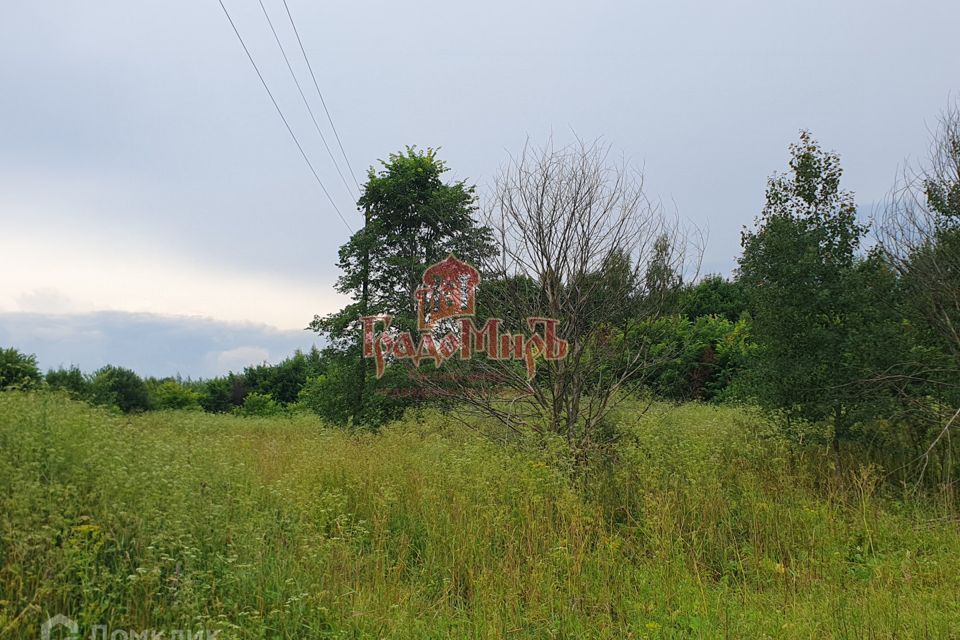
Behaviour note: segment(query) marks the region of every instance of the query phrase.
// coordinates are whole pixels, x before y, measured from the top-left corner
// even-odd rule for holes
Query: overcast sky
[[[840,152],[847,186],[865,211],[883,199],[902,160],[922,155],[936,114],[960,91],[960,2],[517,2],[288,2],[321,88],[358,179],[373,162],[408,144],[439,147],[454,176],[488,186],[498,167],[527,140],[602,137],[644,171],[649,194],[709,233],[703,271],[729,273],[739,249],[739,231],[761,208],[766,177],[786,165],[787,147],[805,127],[826,147]],[[5,2],[0,37],[0,345],[33,350],[45,367],[73,362],[88,370],[107,360],[151,372],[176,365],[184,375],[206,375],[241,366],[243,358],[275,360],[315,339],[301,330],[314,314],[334,310],[342,302],[334,292],[336,251],[349,235],[300,156],[216,0]],[[356,189],[344,187],[302,103],[256,0],[224,0],[321,179],[354,229],[361,223],[355,208]],[[337,150],[280,0],[263,0],[333,148]],[[193,345],[195,354],[173,364],[147,352],[132,356],[126,337],[134,326],[158,353]],[[101,343],[64,340],[62,330],[80,323],[102,333]],[[209,338],[199,345],[198,325]]]

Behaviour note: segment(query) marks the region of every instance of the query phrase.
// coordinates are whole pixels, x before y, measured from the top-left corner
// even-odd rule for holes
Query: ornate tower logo
[[[476,288],[480,280],[480,274],[474,267],[458,259],[451,253],[443,260],[426,269],[422,279],[422,284],[415,292],[418,308],[418,330],[423,331],[431,330],[440,319],[475,315],[475,301]]]
[[[391,329],[393,316],[384,314],[360,317],[363,329],[363,356],[376,360],[376,378],[382,377],[388,361],[409,360],[417,367],[423,361],[432,361],[436,367],[454,356],[467,361],[476,353],[482,353],[491,361],[517,360],[525,363],[528,380],[535,376],[538,358],[553,362],[565,358],[568,351],[568,342],[561,338],[558,320],[542,317],[526,318],[527,332],[501,332],[502,318],[487,318],[480,329],[473,323],[476,310],[476,292],[480,279],[479,270],[450,254],[443,260],[427,268],[423,274],[422,283],[414,292],[418,313],[418,341],[410,332]],[[444,335],[436,336],[434,332],[440,320],[459,318]]]

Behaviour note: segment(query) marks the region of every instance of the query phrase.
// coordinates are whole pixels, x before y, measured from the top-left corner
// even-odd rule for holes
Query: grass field
[[[624,435],[617,461],[581,487],[571,486],[555,453],[494,445],[434,411],[413,415],[377,434],[353,434],[324,427],[311,417],[254,419],[185,412],[119,417],[54,395],[0,394],[0,637],[37,638],[44,619],[60,612],[78,621],[85,638],[98,623],[125,630],[218,629],[220,638],[758,638],[960,638],[960,526],[932,506],[899,500],[880,484],[877,468],[855,469],[839,480],[824,452],[792,449],[761,418],[743,409],[694,405],[656,407],[641,416],[622,411],[618,419]]]

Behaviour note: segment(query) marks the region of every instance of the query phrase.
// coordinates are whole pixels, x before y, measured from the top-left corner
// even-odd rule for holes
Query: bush
[[[90,380],[75,366],[71,366],[68,370],[61,367],[56,370],[49,370],[46,375],[45,379],[47,384],[51,389],[67,391],[73,399],[85,399],[89,397],[91,392],[90,385]]]
[[[152,409],[162,410],[169,409],[201,409],[200,401],[201,393],[187,387],[175,380],[164,380],[156,383],[149,388],[149,404]]]
[[[357,404],[357,390],[361,388],[357,369],[352,362],[331,363],[325,374],[310,378],[300,392],[299,403],[320,416],[327,422],[344,426],[350,424]],[[406,407],[416,403],[416,397],[402,393],[410,388],[407,372],[402,366],[390,366],[380,380],[368,378],[355,426],[378,427],[389,421],[401,417]]]
[[[736,322],[747,309],[746,295],[743,287],[740,283],[726,279],[719,275],[707,275],[697,283],[686,287],[681,291],[679,305],[681,310],[689,319],[693,320],[703,316],[720,316],[732,322]]]
[[[237,415],[250,416],[271,416],[279,414],[283,411],[283,407],[273,399],[270,394],[263,394],[256,392],[252,392],[245,397],[243,405],[236,410]]]
[[[213,413],[225,413],[230,412],[242,405],[247,392],[243,378],[232,373],[227,376],[210,379],[203,384],[200,390],[199,403],[205,411]]]
[[[36,357],[32,354],[24,354],[13,348],[0,349],[0,389],[15,388],[27,389],[39,385],[42,379],[37,363]]]
[[[133,371],[125,368],[108,365],[95,372],[91,387],[91,399],[97,404],[119,407],[124,413],[146,411],[149,407],[149,400],[147,388],[142,379]]]
[[[285,404],[297,402],[298,395],[309,377],[320,373],[320,354],[318,350],[314,349],[307,354],[298,351],[292,356],[275,365],[263,364],[246,368],[242,376],[248,390],[263,393],[268,393],[279,402]]]
[[[753,348],[748,338],[748,324],[745,318],[735,322],[720,316],[703,316],[694,320],[681,316],[673,316],[639,323],[630,330],[629,338],[634,348],[646,350],[654,364],[645,376],[645,382],[658,396],[674,400],[719,400],[729,394],[733,384],[745,367]]]
[[[345,424],[349,419],[351,407],[345,394],[347,390],[346,385],[340,384],[336,371],[332,371],[327,374],[323,374],[309,379],[304,386],[299,395],[299,403],[331,423],[336,424]]]

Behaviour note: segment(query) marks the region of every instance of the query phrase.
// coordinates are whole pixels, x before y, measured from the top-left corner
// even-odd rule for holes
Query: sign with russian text
[[[506,331],[501,318],[488,318],[479,329],[474,322],[477,289],[480,282],[480,273],[476,268],[450,254],[447,258],[427,268],[424,272],[421,285],[416,289],[414,296],[417,306],[417,327],[419,334],[416,338],[408,331],[391,330],[393,315],[363,316],[363,356],[376,360],[376,378],[383,376],[388,361],[410,360],[416,367],[425,361],[432,361],[437,368],[450,358],[470,359],[475,355],[481,355],[492,361],[523,361],[528,379],[534,379],[539,358],[550,361],[566,358],[569,342],[558,337],[559,321],[544,317],[527,317],[525,331]]]

